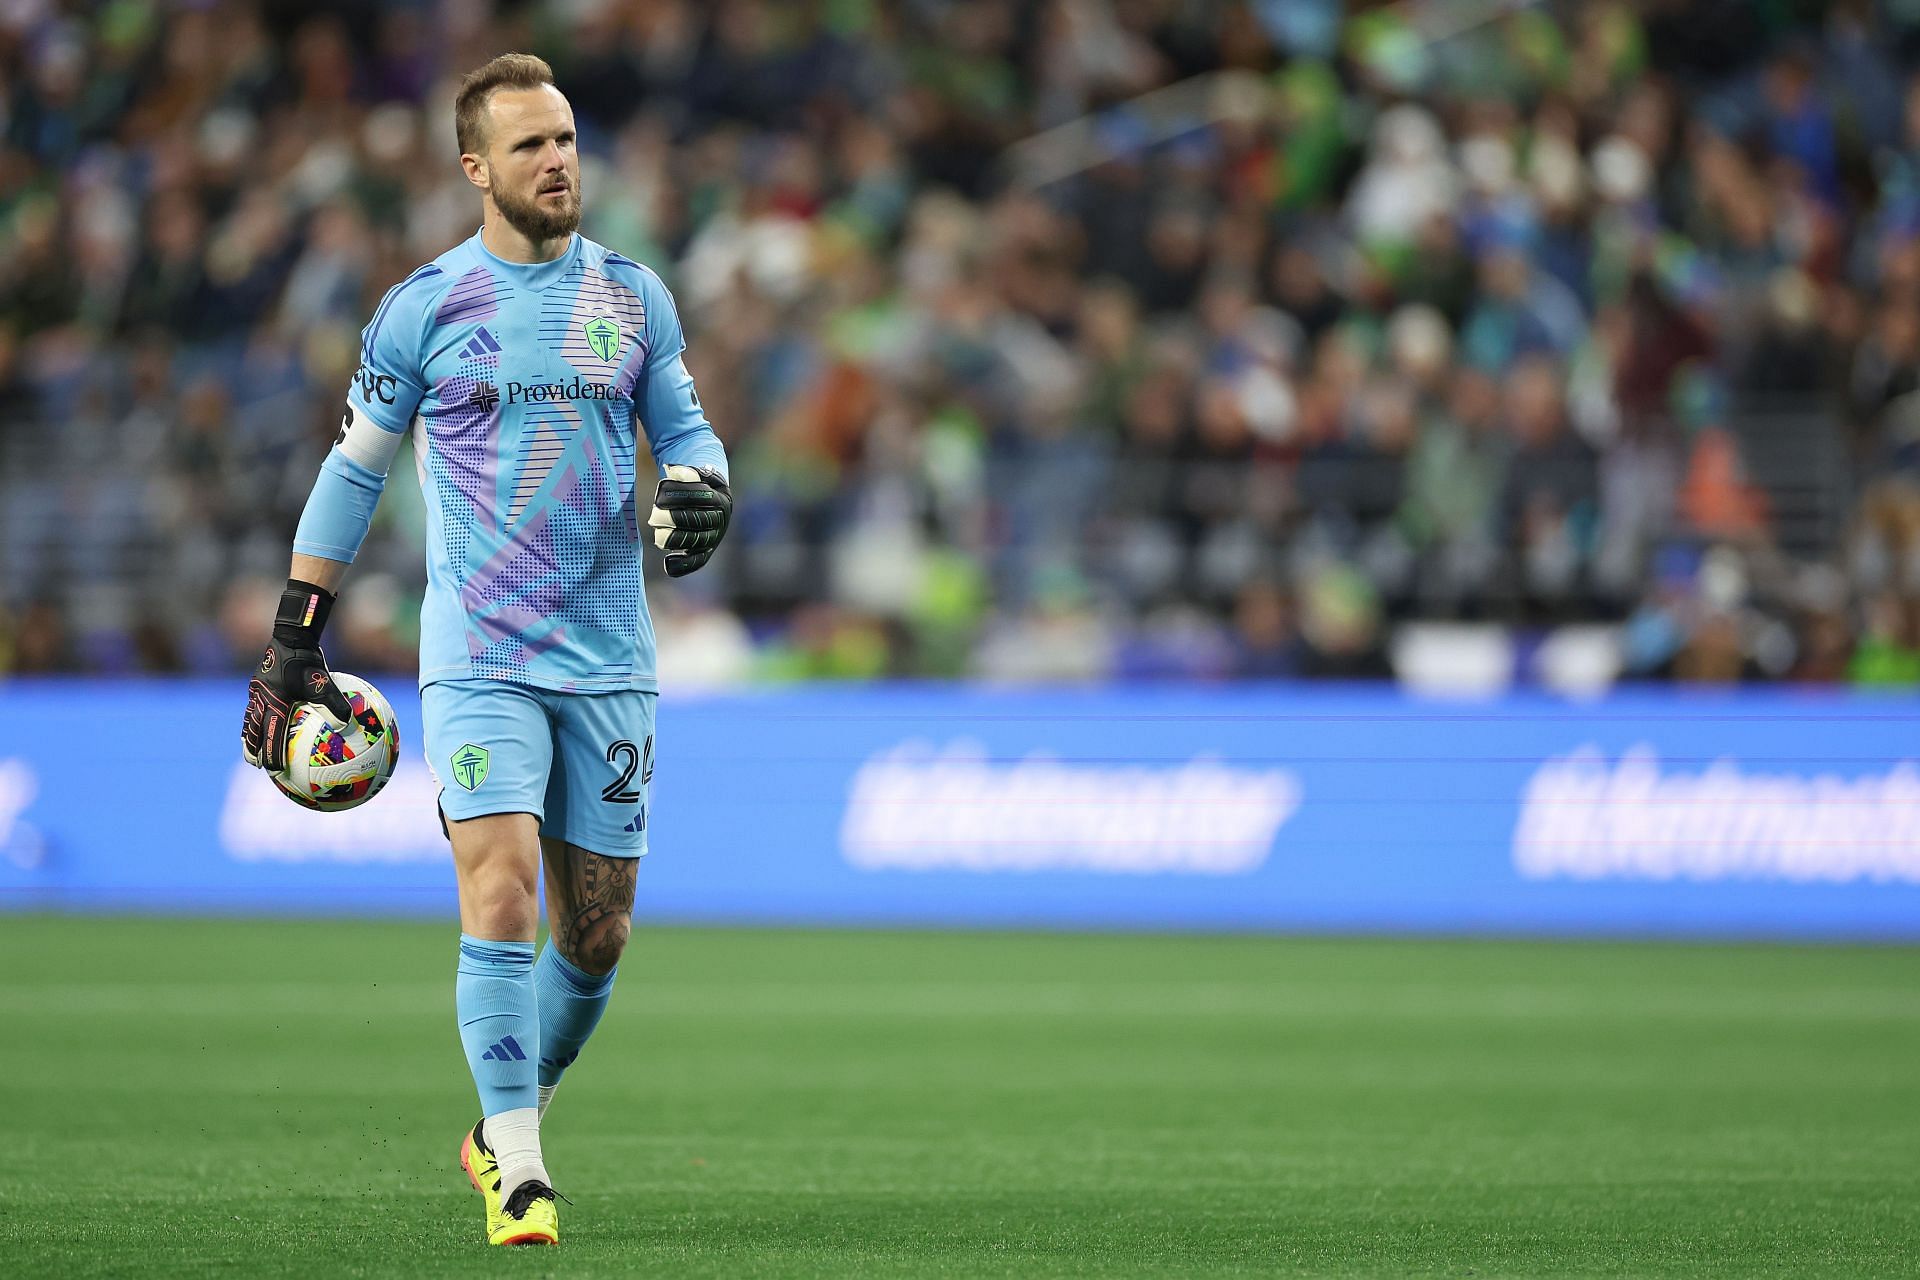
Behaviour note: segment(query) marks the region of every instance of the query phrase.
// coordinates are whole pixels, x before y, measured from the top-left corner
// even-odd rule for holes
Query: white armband
[[[381,476],[386,475],[404,437],[404,431],[390,431],[371,418],[357,414],[349,402],[335,446],[344,456]]]

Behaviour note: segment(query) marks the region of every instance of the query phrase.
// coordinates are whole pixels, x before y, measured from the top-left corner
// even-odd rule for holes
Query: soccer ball
[[[314,810],[333,812],[354,808],[375,796],[391,775],[399,755],[398,724],[389,702],[370,682],[348,673],[333,672],[334,681],[351,705],[353,719],[343,725],[320,703],[300,703],[292,713],[286,769],[270,775],[275,786],[296,803]]]

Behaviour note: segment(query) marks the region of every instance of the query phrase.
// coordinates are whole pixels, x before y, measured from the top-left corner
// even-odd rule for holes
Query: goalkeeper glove
[[[293,709],[303,702],[318,702],[340,721],[351,720],[351,705],[333,681],[318,641],[336,597],[317,585],[291,578],[281,599],[270,640],[248,689],[248,699],[242,732],[243,754],[248,763],[275,772],[285,769]]]
[[[691,573],[706,565],[728,528],[733,504],[728,483],[717,470],[675,464],[666,466],[665,477],[660,481],[648,525],[655,530],[654,542],[664,553],[666,573],[674,579]]]

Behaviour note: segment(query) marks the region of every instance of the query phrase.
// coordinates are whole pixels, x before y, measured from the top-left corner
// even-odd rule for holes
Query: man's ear
[[[475,153],[462,153],[461,163],[466,176],[472,185],[484,191],[490,190],[490,172],[485,157]]]

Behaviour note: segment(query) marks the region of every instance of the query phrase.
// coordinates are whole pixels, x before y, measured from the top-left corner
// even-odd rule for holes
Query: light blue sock
[[[461,1037],[485,1116],[537,1105],[536,1067],[540,1049],[540,1024],[534,975],[533,943],[480,940],[462,933],[456,984],[456,1005]]]
[[[571,1065],[599,1022],[608,1001],[617,969],[604,975],[591,975],[564,958],[550,940],[540,953],[533,971],[533,981],[538,993],[541,1052],[538,1073],[538,1084],[548,1089],[557,1084],[567,1067]]]

